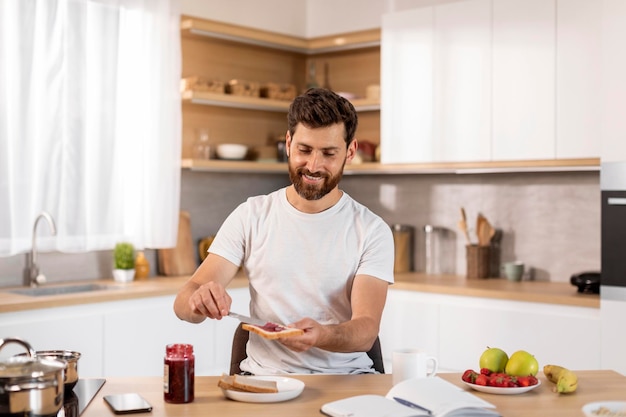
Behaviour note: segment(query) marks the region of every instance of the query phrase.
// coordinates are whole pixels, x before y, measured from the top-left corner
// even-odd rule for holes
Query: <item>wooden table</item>
[[[263,404],[238,402],[226,399],[217,385],[218,377],[214,376],[196,377],[195,401],[188,404],[168,404],[163,401],[162,379],[158,377],[126,378],[108,378],[106,383],[81,417],[98,417],[115,416],[102,399],[103,395],[116,393],[137,392],[144,396],[153,406],[153,412],[144,416],[181,416],[198,417],[202,416],[255,417],[294,417],[321,416],[320,407],[327,402],[361,394],[374,394],[385,395],[392,386],[391,374],[379,375],[299,375],[293,377],[303,381],[306,385],[302,394],[296,399],[280,403]],[[532,391],[517,395],[495,395],[471,391],[476,395],[494,404],[502,415],[508,417],[570,417],[583,416],[581,409],[584,404],[595,401],[610,400],[626,401],[626,377],[614,371],[578,371],[579,379],[579,388],[576,393],[568,395],[559,395],[551,391],[553,384],[547,381],[543,375],[538,375],[543,385]],[[439,376],[460,386],[464,386],[460,379],[460,374],[450,373]]]

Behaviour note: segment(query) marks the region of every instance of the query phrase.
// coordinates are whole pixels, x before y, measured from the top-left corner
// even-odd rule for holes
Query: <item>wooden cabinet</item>
[[[248,28],[184,16],[181,23],[182,33],[183,78],[196,76],[225,83],[234,80],[258,83],[290,84],[295,86],[297,93],[304,92],[308,68],[314,64],[317,84],[322,85],[328,84],[334,91],[356,94],[356,98],[352,101],[359,113],[359,127],[356,138],[378,144],[380,139],[379,98],[366,98],[367,86],[380,84],[380,29],[313,39],[305,39]],[[206,92],[186,91],[183,95],[183,146],[182,155],[184,159],[192,158],[192,147],[200,129],[208,129],[211,146],[221,143],[241,143],[253,148],[261,159],[272,158],[276,139],[286,134],[286,115],[290,101]],[[186,165],[195,165],[192,160]],[[287,170],[283,163],[280,169]]]
[[[518,350],[525,350],[535,355],[541,365],[555,363],[575,369],[601,369],[601,347],[599,342],[601,329],[600,309],[547,304],[444,295],[391,289],[389,293],[381,326],[381,344],[387,370],[391,370],[391,355],[394,349],[407,348],[419,348],[438,358],[440,370],[461,372],[468,368],[477,369],[480,356],[487,346],[503,348],[509,355]]]

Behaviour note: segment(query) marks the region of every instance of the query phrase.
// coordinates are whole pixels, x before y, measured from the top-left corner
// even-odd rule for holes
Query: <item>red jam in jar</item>
[[[193,346],[189,344],[171,344],[166,346],[166,354],[164,360],[164,400],[169,403],[188,403],[194,401],[194,374],[195,358],[193,352]]]

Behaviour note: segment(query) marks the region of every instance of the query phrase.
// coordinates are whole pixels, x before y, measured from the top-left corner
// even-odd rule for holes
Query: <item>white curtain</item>
[[[172,247],[176,241],[180,195],[181,126],[179,12],[176,0],[0,0],[0,257],[13,255],[30,250],[34,220],[41,211],[48,211],[56,221],[57,235],[52,237],[45,222],[39,223],[37,247],[44,251],[79,252],[112,248],[117,241],[130,241],[140,248]]]

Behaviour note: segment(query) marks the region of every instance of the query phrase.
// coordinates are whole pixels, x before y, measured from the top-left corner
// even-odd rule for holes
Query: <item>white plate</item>
[[[622,401],[604,401],[600,402],[596,402],[585,404],[582,408],[582,410],[587,417],[595,417],[599,415],[594,413],[594,411],[598,410],[601,406],[609,410],[617,416],[619,412],[622,412],[618,415],[626,415],[626,402]],[[603,416],[605,415],[608,417],[612,414],[602,414]]]
[[[291,378],[276,376],[255,376],[250,378],[269,381],[276,381],[278,390],[278,393],[253,393],[221,389],[227,398],[237,401],[257,403],[267,403],[287,401],[298,397],[302,392],[305,386],[303,382],[299,380]]]
[[[502,387],[484,386],[470,383],[463,381],[465,384],[473,389],[478,391],[492,394],[509,395],[525,393],[538,387],[541,385],[541,380],[538,380],[538,384],[526,387]]]

